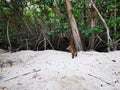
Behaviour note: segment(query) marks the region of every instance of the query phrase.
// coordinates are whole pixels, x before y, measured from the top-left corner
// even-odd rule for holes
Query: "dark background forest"
[[[68,16],[67,8],[65,0],[0,0],[0,48],[5,49],[12,52],[22,50],[43,50],[52,49],[57,50],[66,51],[66,49],[69,45],[71,30],[70,18]],[[93,50],[103,52],[116,50],[120,50],[120,1],[118,0],[71,0],[71,9],[70,11],[73,15],[75,19],[77,26],[78,31],[81,39],[81,44],[83,48],[84,51],[89,50]]]

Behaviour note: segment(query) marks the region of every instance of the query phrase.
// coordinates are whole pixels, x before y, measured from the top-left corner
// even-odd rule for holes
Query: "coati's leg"
[[[76,57],[77,55],[77,51],[75,55]]]
[[[72,60],[74,58],[74,54],[72,52]]]
[[[71,50],[72,57],[73,59],[76,55],[77,58],[77,53],[76,49],[72,51]]]

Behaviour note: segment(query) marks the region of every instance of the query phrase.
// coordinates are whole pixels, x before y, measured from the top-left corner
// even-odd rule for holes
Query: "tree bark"
[[[110,31],[107,25],[107,24],[104,19],[95,5],[92,0],[91,0],[91,4],[96,11],[104,25],[107,31],[107,39],[108,49],[107,47],[108,53],[110,51],[110,47],[114,47],[112,45],[112,40],[110,36]]]
[[[9,19],[7,22],[7,38],[9,46],[8,47],[9,51],[12,52],[12,46],[9,34]]]
[[[96,12],[94,8],[93,7],[92,5],[91,10],[91,28],[94,28],[95,27],[96,17]],[[95,41],[95,34],[93,33],[90,38],[89,43],[90,50],[91,48],[93,50],[94,49]],[[94,5],[96,2],[96,0],[93,0]]]
[[[84,25],[84,29],[86,29],[87,21],[87,17],[86,19],[87,15],[86,10],[87,12],[86,8],[87,10],[86,5],[86,0],[83,0],[83,15]]]
[[[70,23],[73,35],[73,36],[75,43],[75,44],[77,51],[82,51],[83,50],[82,45],[81,39],[79,34],[76,22],[74,17],[71,11],[70,12],[71,8],[71,4],[70,0],[65,0],[66,4],[67,11]]]
[[[62,16],[62,14],[58,9],[53,6],[50,6],[50,7],[57,15]]]
[[[117,8],[115,6],[114,12],[114,17],[116,21],[117,14],[116,10],[117,12]],[[115,35],[116,35],[117,29],[117,25],[115,23],[114,28],[114,35]],[[117,45],[115,42],[114,47],[113,50],[117,50]],[[113,42],[114,42],[116,41],[115,36],[113,37]],[[116,0],[115,1],[115,5],[116,5]]]

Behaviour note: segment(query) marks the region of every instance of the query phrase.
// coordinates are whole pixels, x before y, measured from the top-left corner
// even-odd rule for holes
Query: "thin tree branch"
[[[16,76],[6,80],[4,82],[12,80],[17,78],[21,76],[25,76],[29,74],[30,74],[41,71],[41,69],[37,70],[33,70],[32,72],[28,72],[21,75]]]
[[[107,25],[107,24],[102,16],[97,8],[93,2],[93,0],[91,0],[91,3],[94,9],[95,9],[103,23],[107,31],[107,39],[108,47],[108,51],[110,51],[110,45],[112,45],[112,40],[110,36],[110,31]]]
[[[88,75],[93,77],[109,85],[110,85],[112,84],[102,79],[90,74],[88,74]]]
[[[9,34],[9,19],[7,22],[7,38],[9,46],[8,48],[10,52],[12,51],[12,47]]]
[[[58,9],[53,6],[50,6],[50,7],[57,15],[62,16],[62,14]]]

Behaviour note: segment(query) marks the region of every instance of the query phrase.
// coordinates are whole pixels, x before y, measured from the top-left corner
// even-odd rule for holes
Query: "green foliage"
[[[33,15],[32,12],[28,11],[27,11],[25,15],[25,17],[29,22],[33,21],[34,17],[33,19]]]
[[[114,34],[115,39],[120,39],[120,32],[116,32],[118,33]]]
[[[115,26],[116,24],[116,19],[110,19],[112,20],[109,19],[107,20],[106,20],[108,25],[111,26]]]
[[[45,0],[46,3],[50,3],[54,1],[55,0]]]
[[[117,17],[116,20],[117,25],[120,26],[120,17]]]
[[[47,29],[45,33],[49,36],[52,36],[53,32],[48,30]]]
[[[108,25],[111,26],[120,25],[120,17],[115,18],[106,20]]]
[[[85,35],[86,36],[97,33],[102,33],[104,30],[101,28],[97,26],[96,27],[85,30],[81,30],[81,33]]]
[[[3,46],[7,43],[8,44],[6,33],[6,23],[9,19],[10,23],[9,33],[12,43],[18,43],[18,38],[20,38],[24,39],[27,37],[31,38],[36,37],[36,33],[38,36],[40,32],[41,34],[41,30],[44,30],[45,34],[46,34],[51,37],[55,35],[55,34],[60,35],[60,33],[64,33],[66,30],[70,30],[70,24],[68,18],[65,1],[63,0],[56,0],[58,2],[55,2],[55,0],[28,0],[26,2],[23,0],[19,3],[18,1],[13,0],[8,3],[3,0],[1,0],[0,3],[0,45],[4,45]],[[91,8],[89,7],[90,1],[88,0],[71,0],[72,9],[71,10],[75,18],[79,32],[86,36],[88,39],[91,34],[100,34],[100,35],[104,33],[104,26],[99,17],[98,15],[96,18],[96,25],[94,28],[90,28],[91,14]],[[115,39],[119,39],[120,37],[120,13],[120,2],[116,1],[118,0],[97,0],[96,3],[96,5],[98,9],[107,23],[110,29],[110,35],[114,37]],[[62,13],[62,16],[57,15],[55,11],[53,10],[52,6],[54,6],[54,8]],[[31,31],[33,35],[32,35],[29,33],[28,32],[29,29]],[[116,32],[114,29],[115,25],[116,27]],[[115,8],[116,10],[116,18],[115,15]],[[24,36],[18,36],[18,34],[21,35],[21,34]],[[14,1],[16,2],[11,2]]]

